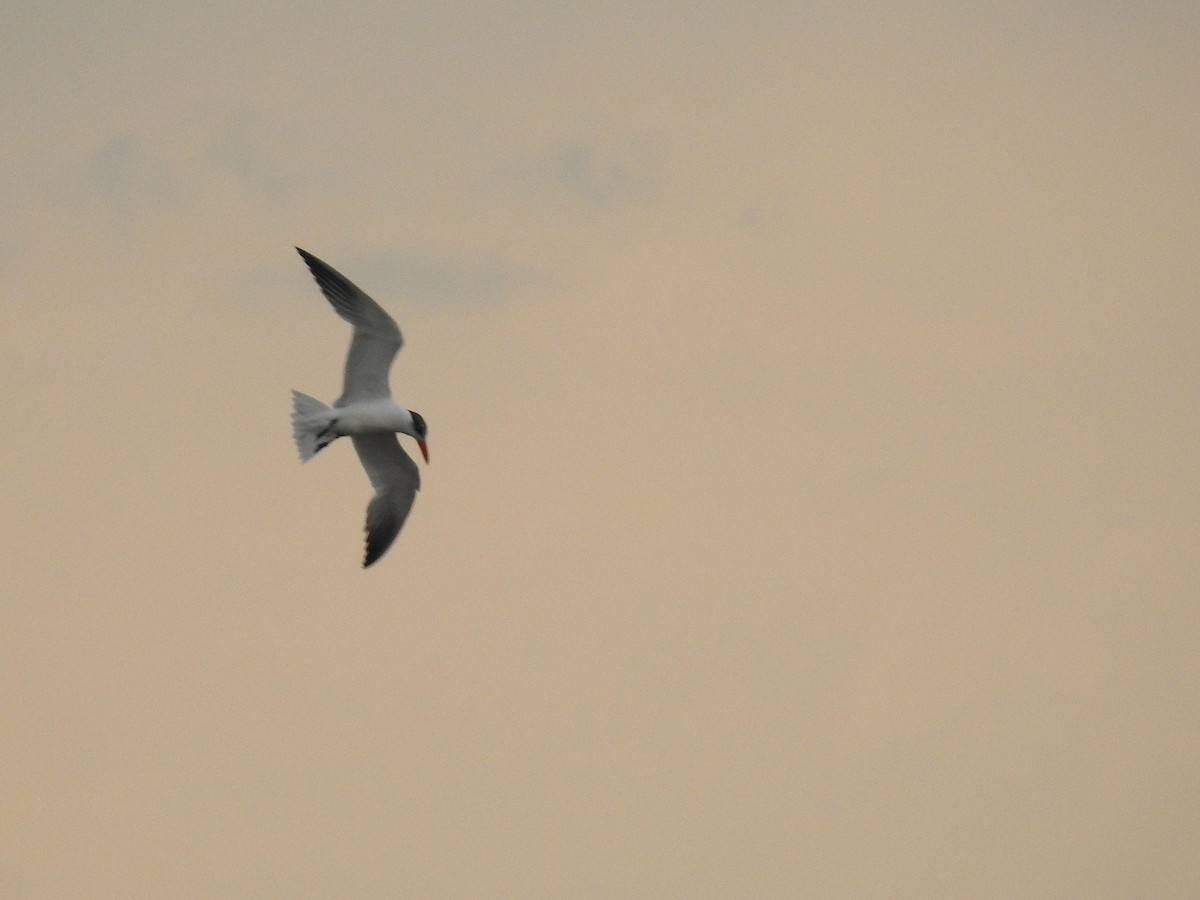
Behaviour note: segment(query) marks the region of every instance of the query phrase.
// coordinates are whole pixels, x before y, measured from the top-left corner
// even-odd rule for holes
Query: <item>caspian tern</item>
[[[370,297],[328,264],[296,247],[334,311],[355,327],[345,367],[343,393],[332,407],[293,389],[293,433],[302,463],[341,436],[349,435],[376,494],[367,508],[364,568],[376,562],[392,544],[409,513],[420,485],[419,468],[399,444],[397,433],[414,437],[427,464],[429,460],[426,442],[427,426],[422,416],[393,402],[387,378],[393,359],[404,343],[396,322]]]

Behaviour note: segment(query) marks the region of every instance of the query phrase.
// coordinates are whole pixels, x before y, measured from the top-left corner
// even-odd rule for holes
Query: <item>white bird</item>
[[[376,494],[367,508],[364,568],[376,562],[393,543],[412,507],[420,482],[418,467],[400,445],[396,434],[405,434],[415,438],[426,463],[430,462],[426,442],[427,426],[422,416],[393,402],[387,378],[393,359],[404,343],[396,322],[369,296],[327,264],[300,248],[296,248],[335,311],[355,328],[345,367],[343,393],[332,407],[293,389],[293,433],[302,463],[341,436],[349,435]]]

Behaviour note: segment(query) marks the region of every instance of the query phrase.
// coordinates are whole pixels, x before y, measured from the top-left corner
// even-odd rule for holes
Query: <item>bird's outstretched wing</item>
[[[391,397],[388,381],[389,370],[396,354],[404,344],[401,332],[392,317],[375,301],[344,276],[318,258],[300,248],[296,248],[324,294],[339,315],[355,328],[345,367],[343,394],[334,405],[339,407],[358,401]]]
[[[367,509],[365,554],[363,566],[368,567],[378,560],[395,540],[411,509],[420,484],[418,467],[400,445],[395,434],[352,435],[352,440],[361,462],[376,492]]]

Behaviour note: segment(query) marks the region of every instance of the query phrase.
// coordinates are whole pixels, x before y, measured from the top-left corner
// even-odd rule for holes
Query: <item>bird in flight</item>
[[[377,561],[390,547],[407,518],[420,485],[419,468],[399,444],[398,433],[414,437],[427,464],[429,460],[426,442],[427,426],[422,416],[393,402],[388,383],[389,369],[404,340],[395,321],[379,304],[329,265],[302,249],[296,248],[321,290],[340,317],[353,325],[353,336],[345,366],[343,392],[331,407],[312,397],[293,390],[293,433],[302,463],[340,437],[349,435],[375,492],[366,512],[364,569]]]

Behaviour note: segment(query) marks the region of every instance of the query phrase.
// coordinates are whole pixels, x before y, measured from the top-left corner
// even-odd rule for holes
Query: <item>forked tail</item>
[[[332,420],[331,407],[314,398],[294,390],[292,390],[293,404],[292,422],[294,439],[302,462],[306,462],[338,436],[329,429]]]

